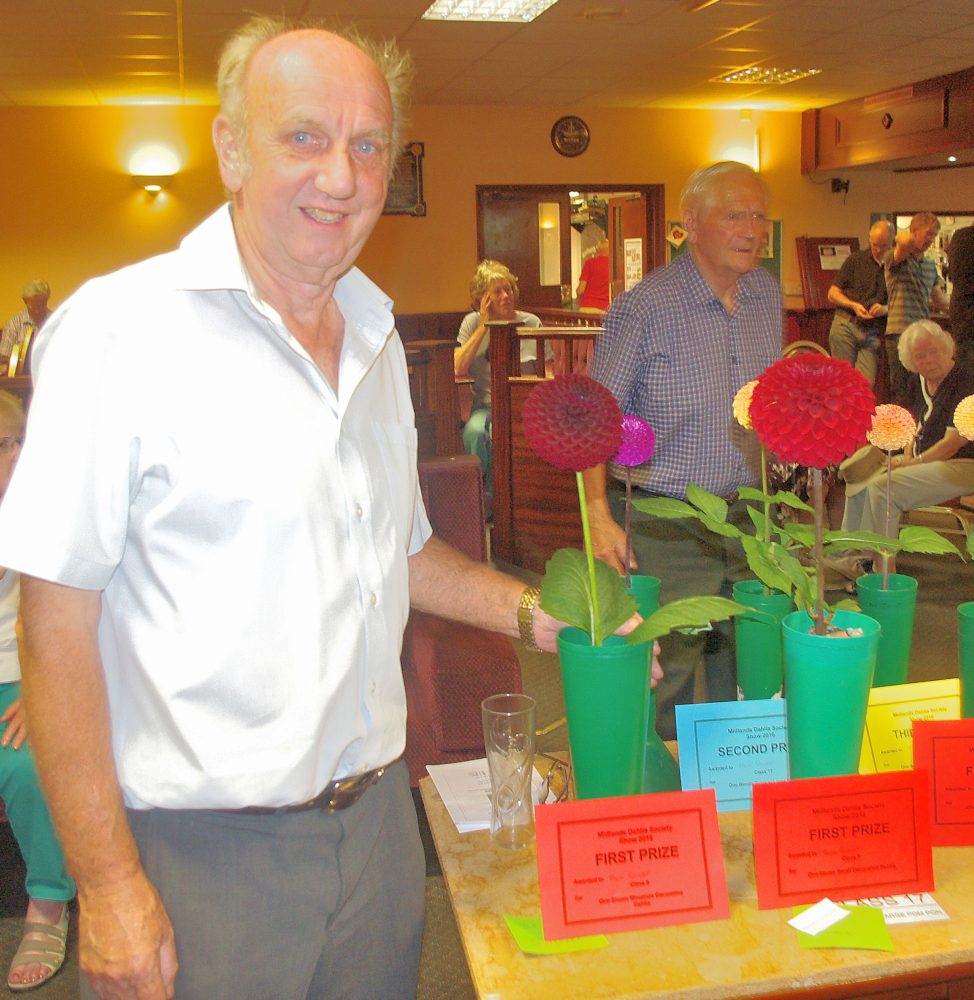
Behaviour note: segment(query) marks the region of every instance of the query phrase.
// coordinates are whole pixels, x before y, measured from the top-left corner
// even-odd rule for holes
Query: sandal
[[[21,992],[33,989],[49,981],[64,963],[69,917],[66,902],[60,922],[54,925],[40,922],[29,922],[25,924],[24,936],[11,964],[10,970],[22,965],[37,964],[47,970],[47,974],[30,983],[16,983],[11,981],[8,974],[7,987],[13,992]],[[42,934],[47,940],[26,939],[26,934]]]

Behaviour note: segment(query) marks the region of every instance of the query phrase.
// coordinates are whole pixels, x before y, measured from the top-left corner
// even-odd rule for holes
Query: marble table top
[[[719,817],[730,904],[730,919],[608,935],[608,949],[550,956],[522,954],[504,922],[503,916],[541,916],[535,847],[511,851],[491,846],[487,831],[459,835],[429,777],[419,785],[479,1000],[720,1000],[877,979],[974,962],[974,847],[934,848],[935,898],[952,920],[890,926],[895,953],[855,950],[801,949],[795,930],[786,924],[792,910],[758,910],[754,873],[752,813],[728,811]]]

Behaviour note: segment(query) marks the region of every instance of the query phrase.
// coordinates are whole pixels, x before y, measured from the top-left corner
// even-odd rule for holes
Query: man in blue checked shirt
[[[690,252],[652,274],[614,301],[605,319],[606,332],[597,340],[591,375],[615,393],[624,412],[644,418],[656,432],[657,448],[650,462],[631,471],[636,494],[684,498],[689,482],[732,501],[728,520],[750,526],[744,502],[735,499],[737,488],[760,483],[759,448],[755,436],[735,422],[731,405],[736,392],[781,356],[783,303],[777,282],[756,262],[766,234],[767,190],[755,171],[743,164],[725,160],[697,170],[686,183],[679,203]],[[694,595],[731,595],[733,583],[750,576],[740,542],[710,533],[697,520],[662,520],[633,511],[633,553],[640,572],[662,578],[662,603]],[[662,641],[665,677],[658,687],[660,732],[664,739],[675,739],[675,704],[693,702],[695,665],[704,654],[709,701],[736,699],[732,625],[722,622],[712,633],[690,636],[675,634]],[[595,554],[623,573],[624,550],[624,495],[620,490],[621,470],[599,466],[584,473]]]

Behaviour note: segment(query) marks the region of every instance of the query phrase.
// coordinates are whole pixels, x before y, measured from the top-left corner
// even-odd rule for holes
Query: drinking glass
[[[493,845],[505,848],[516,848],[530,845],[536,839],[532,798],[532,784],[535,738],[535,700],[525,694],[507,693],[487,697],[482,703],[482,711],[486,752],[491,785],[491,811],[490,838]]]

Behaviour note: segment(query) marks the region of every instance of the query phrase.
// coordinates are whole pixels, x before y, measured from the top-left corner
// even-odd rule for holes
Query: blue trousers
[[[491,413],[490,408],[480,408],[472,410],[469,421],[465,424],[462,434],[465,454],[475,455],[480,458],[483,472],[485,493],[490,496],[492,492],[492,453],[489,420]]]
[[[74,882],[67,873],[63,851],[53,827],[48,808],[39,783],[32,752],[26,743],[18,750],[0,747],[0,797],[4,801],[6,812],[27,867],[26,888],[30,898],[60,901],[70,900],[75,894]],[[20,696],[21,686],[19,682],[0,684],[0,715]],[[0,724],[0,733],[7,725]]]

